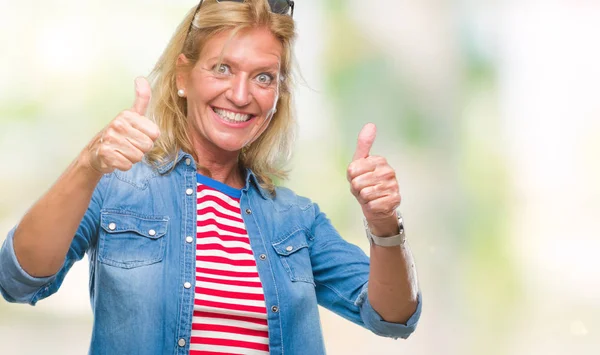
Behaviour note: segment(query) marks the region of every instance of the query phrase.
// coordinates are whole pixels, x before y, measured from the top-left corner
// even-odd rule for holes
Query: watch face
[[[398,220],[399,230],[399,234],[404,234],[404,230],[403,217],[398,212]]]

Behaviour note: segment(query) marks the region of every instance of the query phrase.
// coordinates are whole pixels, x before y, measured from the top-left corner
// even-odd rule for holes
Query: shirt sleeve
[[[0,292],[6,301],[16,303],[27,303],[33,306],[40,300],[49,296],[58,291],[67,273],[75,262],[81,260],[87,251],[97,238],[99,227],[99,216],[102,203],[102,190],[106,184],[107,176],[105,175],[96,187],[87,210],[78,228],[65,258],[64,264],[55,275],[41,278],[31,276],[21,266],[16,256],[13,243],[16,227],[10,231],[0,250]]]
[[[46,285],[50,283],[55,279],[55,275],[43,278],[37,278],[30,275],[24,271],[18,261],[14,251],[13,242],[15,227],[9,233],[0,250],[0,264],[1,268],[0,277],[0,291],[3,297],[9,302],[26,303],[30,303],[36,293]]]
[[[314,203],[315,217],[311,232],[310,256],[316,286],[317,298],[320,305],[353,322],[368,329],[379,336],[394,338],[407,338],[416,328],[421,312],[421,293],[418,294],[418,305],[415,312],[405,324],[385,322],[380,315],[375,311],[369,302],[368,297],[369,258],[359,247],[344,240],[338,233],[324,213],[320,212],[319,207]]]
[[[365,326],[376,334],[382,336],[389,336],[406,339],[415,331],[421,312],[422,304],[421,295],[420,291],[417,296],[417,308],[413,314],[406,323],[393,323],[385,321],[373,308],[370,303],[368,297],[368,282],[363,288],[363,290],[355,303],[360,309],[361,318],[365,324]]]

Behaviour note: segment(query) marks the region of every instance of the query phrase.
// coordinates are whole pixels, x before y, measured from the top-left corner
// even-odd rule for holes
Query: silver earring
[[[183,89],[179,89],[177,92],[178,96],[183,98],[185,95],[185,90]]]

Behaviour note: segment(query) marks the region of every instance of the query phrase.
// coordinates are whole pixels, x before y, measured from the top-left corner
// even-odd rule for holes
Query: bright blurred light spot
[[[88,54],[84,49],[90,45],[85,42],[89,40],[83,24],[72,21],[58,25],[49,25],[44,30],[39,32],[38,49],[33,52],[40,57],[35,62],[46,72],[55,74],[78,73],[84,73],[90,69],[90,62]]]
[[[577,336],[584,336],[588,334],[588,331],[585,325],[582,321],[578,320],[571,322],[570,329],[570,331],[572,335]]]

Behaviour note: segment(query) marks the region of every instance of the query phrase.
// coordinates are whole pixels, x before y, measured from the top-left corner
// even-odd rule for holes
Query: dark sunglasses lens
[[[221,2],[225,2],[229,1],[230,2],[235,2],[242,3],[245,1],[243,0],[215,0],[220,3]]]
[[[287,14],[289,13],[290,5],[288,0],[269,0],[269,5],[270,3],[271,10],[273,13],[282,14]]]
[[[290,9],[292,1],[288,0],[268,0],[271,10],[274,13],[286,15],[289,14]],[[217,2],[221,2],[228,1],[244,3],[244,0],[217,0]]]

